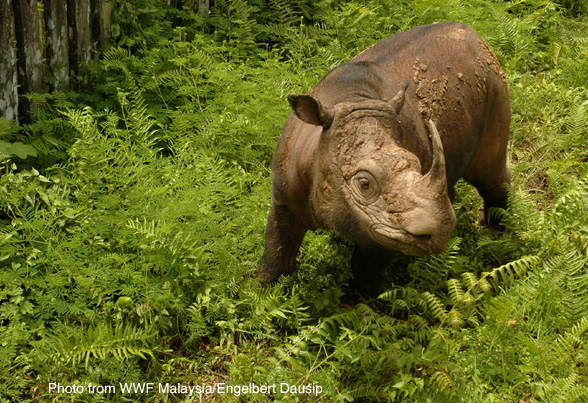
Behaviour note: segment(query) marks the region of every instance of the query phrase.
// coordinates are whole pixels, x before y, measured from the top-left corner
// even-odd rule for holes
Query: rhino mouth
[[[445,249],[435,242],[435,238],[429,235],[414,235],[402,230],[381,225],[372,225],[371,231],[376,241],[383,246],[393,249],[398,250],[403,253],[410,256],[420,257],[441,252]]]

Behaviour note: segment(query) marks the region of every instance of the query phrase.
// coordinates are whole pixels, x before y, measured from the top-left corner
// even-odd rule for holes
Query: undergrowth
[[[89,88],[84,92],[32,95],[39,107],[35,123],[24,128],[1,120],[0,237],[0,395],[3,401],[226,401],[557,402],[588,401],[588,208],[588,92],[584,86],[588,71],[587,7],[582,1],[385,1],[225,0],[215,2],[210,14],[197,14],[190,0],[178,9],[156,2],[117,1],[113,15],[116,40],[89,69]],[[257,287],[254,276],[261,256],[270,195],[271,157],[289,110],[285,96],[310,89],[326,72],[382,38],[417,25],[451,19],[470,24],[492,46],[507,74],[513,113],[509,158],[513,179],[508,210],[492,211],[507,229],[501,234],[489,232],[477,224],[481,201],[471,186],[460,182],[454,206],[459,223],[447,250],[439,255],[416,259],[398,255],[386,274],[382,295],[351,307],[344,304],[352,245],[329,232],[308,233],[298,258],[298,272],[265,289]],[[178,385],[248,384],[311,387],[298,394],[281,391],[243,395],[203,393],[195,396],[157,392],[157,383]],[[49,390],[51,385],[116,385],[116,392],[76,395]],[[152,393],[122,392],[119,383],[155,383]]]

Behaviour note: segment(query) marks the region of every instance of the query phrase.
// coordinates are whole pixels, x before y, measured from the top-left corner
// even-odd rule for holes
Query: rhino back
[[[507,126],[510,122],[510,104],[505,76],[496,57],[485,42],[468,25],[452,22],[446,22],[421,26],[389,37],[371,46],[349,62],[334,69],[310,91],[328,106],[344,101],[355,101],[364,98],[389,100],[410,80],[406,93],[404,106],[399,117],[404,129],[398,142],[421,159],[423,171],[428,170],[432,161],[427,132],[424,123],[430,119],[434,121],[441,135],[448,163],[447,174],[449,185],[453,186],[474,162],[483,143],[494,141],[484,138],[488,118],[502,117]],[[496,139],[501,143],[507,139]]]
[[[496,57],[485,42],[467,25],[451,22],[418,27],[385,39],[358,55],[353,61],[370,60],[380,74],[394,82],[402,82],[410,78],[411,82],[406,95],[406,101],[424,120],[433,119],[442,137],[447,161],[447,176],[450,187],[461,177],[475,161],[484,143],[495,142],[505,142],[506,138],[493,140],[484,137],[493,136],[499,131],[484,130],[493,124],[489,119],[503,118],[505,126],[510,123],[510,104],[505,76]],[[416,118],[411,112],[408,117],[408,124]],[[410,142],[411,131],[408,127],[406,140]],[[394,94],[394,87],[387,95]]]

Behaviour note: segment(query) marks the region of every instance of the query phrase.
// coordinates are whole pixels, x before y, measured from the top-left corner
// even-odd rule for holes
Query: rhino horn
[[[433,160],[431,168],[427,174],[423,177],[422,181],[426,184],[428,188],[432,189],[437,195],[447,193],[447,186],[446,171],[444,151],[441,139],[438,131],[433,121],[429,119],[428,125],[432,142],[433,150]]]
[[[319,126],[322,126],[326,129],[330,127],[334,117],[334,113],[331,109],[325,108],[318,99],[309,94],[294,94],[289,94],[288,99],[292,108],[299,119],[306,123]]]

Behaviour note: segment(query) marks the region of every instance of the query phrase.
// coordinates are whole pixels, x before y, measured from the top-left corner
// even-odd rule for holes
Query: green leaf
[[[3,141],[0,141],[0,154],[8,156],[16,156],[22,159],[25,159],[30,156],[37,156],[37,152],[32,146],[25,144],[21,142],[17,142],[11,143]]]
[[[2,135],[9,131],[10,129],[10,121],[3,117],[0,117],[0,135]]]

